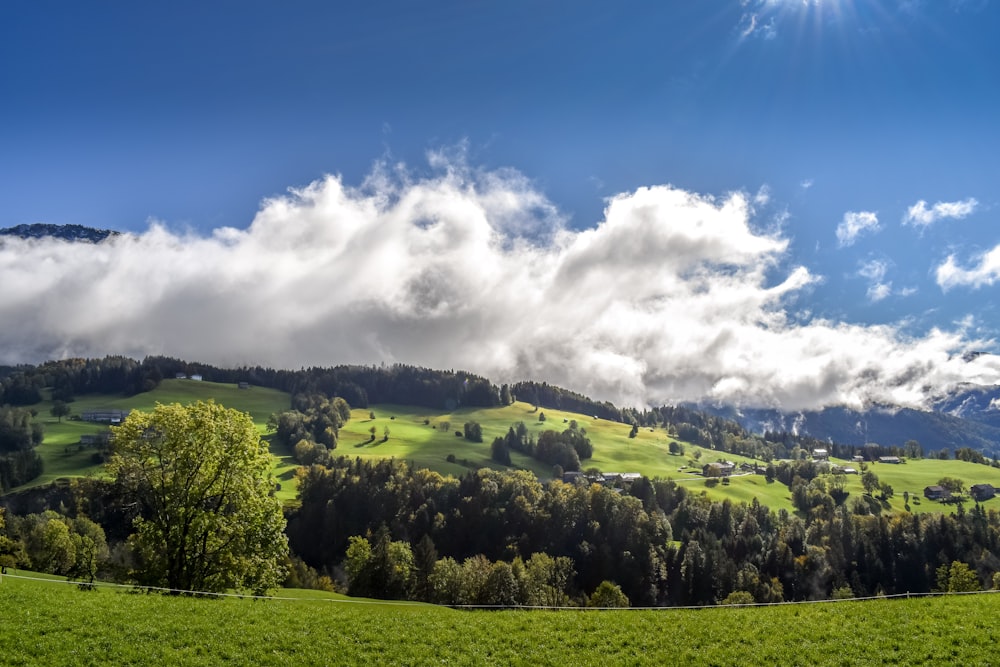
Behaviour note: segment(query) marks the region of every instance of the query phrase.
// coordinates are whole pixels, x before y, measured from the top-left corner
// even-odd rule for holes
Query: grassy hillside
[[[111,409],[131,409],[150,410],[158,403],[186,403],[212,399],[221,404],[250,414],[261,433],[266,434],[266,423],[271,413],[290,408],[290,399],[287,393],[255,386],[241,391],[236,385],[197,381],[172,379],[163,381],[156,390],[129,397],[101,395],[88,395],[80,397],[70,404],[72,415],[78,416],[88,410]],[[108,430],[106,426],[64,418],[61,422],[50,416],[51,401],[38,404],[39,416],[45,426],[45,439],[37,449],[44,461],[45,471],[43,475],[30,483],[26,487],[47,483],[61,477],[82,476],[101,473],[102,466],[93,462],[94,449],[77,447],[81,435],[98,433]],[[286,472],[283,467],[278,473]]]
[[[517,402],[505,407],[444,412],[410,406],[382,405],[353,410],[351,419],[341,432],[337,455],[372,459],[393,457],[446,474],[459,475],[482,466],[501,468],[489,458],[492,438],[505,434],[510,426],[522,420],[536,434],[545,429],[565,430],[572,419],[585,429],[594,444],[594,458],[582,462],[585,468],[595,467],[607,472],[638,472],[650,477],[670,478],[712,498],[748,502],[753,498],[773,509],[793,510],[788,488],[777,482],[769,483],[760,475],[736,475],[726,484],[708,488],[700,474],[702,464],[722,458],[739,463],[751,460],[685,444],[685,455],[669,454],[670,438],[663,429],[640,429],[635,438],[629,438],[630,425],[557,410],[535,410],[529,403]],[[272,413],[288,409],[291,401],[286,393],[257,387],[240,391],[235,385],[167,379],[155,391],[131,397],[86,396],[72,403],[73,414],[100,408],[151,409],[155,404],[213,399],[224,405],[250,413],[261,433],[267,437],[266,422]],[[965,462],[930,459],[910,461],[901,465],[871,464],[871,469],[894,488],[895,496],[882,506],[885,511],[904,511],[903,491],[911,493],[910,512],[954,511],[954,506],[922,500],[922,490],[945,476],[963,479],[967,485],[989,482],[1000,489],[1000,469]],[[60,423],[48,414],[50,403],[39,405],[40,417],[45,423],[45,442],[38,448],[45,461],[45,474],[30,485],[43,484],[57,478],[100,473],[101,467],[91,461],[93,450],[76,448],[80,435],[98,432],[106,427],[65,419]],[[279,496],[285,501],[295,498],[294,475],[296,464],[289,451],[275,450],[274,472],[282,486]],[[546,479],[552,476],[551,467],[512,451],[513,464]],[[455,434],[469,420],[482,425],[483,443],[472,443]],[[860,476],[848,475],[846,488],[854,498],[863,494]],[[372,442],[370,428],[375,427],[376,438]],[[547,416],[544,422],[539,421],[540,412]],[[991,500],[986,503],[1000,505],[1000,500]],[[383,442],[386,427],[390,437]]]
[[[485,409],[461,409],[449,413],[396,405],[381,405],[352,412],[352,418],[342,431],[338,454],[368,458],[393,457],[414,461],[418,466],[461,475],[467,468],[460,463],[464,459],[472,467],[495,466],[490,457],[490,444],[495,437],[504,435],[512,424],[522,420],[534,434],[548,429],[565,430],[570,420],[576,420],[594,443],[594,458],[581,462],[584,467],[597,467],[604,471],[641,472],[649,476],[665,476],[676,473],[678,466],[685,464],[688,458],[670,456],[668,450],[670,440],[664,431],[641,430],[635,439],[628,438],[629,425],[557,410],[535,411],[528,403],[516,402],[509,406]],[[532,470],[545,479],[552,476],[552,467],[511,451],[512,460],[516,466]],[[455,435],[467,421],[476,421],[482,426],[483,443],[473,443]],[[371,443],[369,428],[376,428],[376,440]],[[382,442],[385,427],[390,429],[389,441]],[[459,463],[447,463],[448,454],[453,454]],[[545,413],[546,421],[538,421],[539,412]],[[370,419],[370,412],[375,412],[375,420]]]
[[[107,590],[85,592],[68,585],[6,577],[0,585],[0,660],[4,665],[159,664],[206,665],[229,664],[283,665],[374,664],[529,665],[604,664],[993,664],[1000,628],[994,620],[1000,612],[1000,595],[985,594],[939,598],[881,600],[770,607],[639,611],[461,611],[428,606],[339,602],[286,593],[295,600],[198,599],[137,594]]]

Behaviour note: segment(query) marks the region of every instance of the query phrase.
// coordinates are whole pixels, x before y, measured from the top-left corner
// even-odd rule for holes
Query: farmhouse
[[[949,490],[939,485],[925,486],[924,493],[925,498],[932,500],[943,500],[949,498],[951,494]]]
[[[901,459],[896,456],[879,456],[879,463],[896,464],[901,464]]]
[[[852,461],[856,463],[860,463],[864,462],[864,457],[861,455],[855,455],[852,457]]]
[[[117,424],[124,420],[130,412],[130,410],[109,409],[101,409],[99,410],[92,410],[84,411],[81,415],[81,420],[89,422],[102,423],[110,423]]]
[[[733,474],[736,464],[728,461],[719,461],[706,464],[703,470],[703,474],[707,477],[716,476],[729,476]]]
[[[980,502],[992,498],[996,495],[996,489],[990,484],[977,484],[970,486],[969,491],[974,500]]]
[[[244,381],[242,381],[238,383],[238,389],[245,390],[249,389],[249,383]]]
[[[829,460],[829,453],[827,449],[822,448],[812,449],[812,455],[813,459],[820,460]]]

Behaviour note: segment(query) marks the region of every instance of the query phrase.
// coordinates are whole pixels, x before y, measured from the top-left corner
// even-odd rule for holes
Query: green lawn
[[[11,666],[128,664],[213,665],[229,664],[278,665],[431,665],[607,665],[612,664],[771,665],[948,664],[994,665],[1000,633],[1000,595],[985,594],[936,598],[879,600],[750,608],[669,609],[634,611],[461,611],[423,605],[357,604],[281,591],[295,600],[201,599],[130,593],[107,589],[85,592],[64,584],[6,577],[0,585],[0,663]]]

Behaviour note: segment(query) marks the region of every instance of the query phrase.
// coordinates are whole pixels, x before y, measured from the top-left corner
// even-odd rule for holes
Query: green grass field
[[[187,403],[212,399],[221,404],[250,414],[261,434],[267,434],[266,424],[271,413],[289,409],[290,397],[286,393],[271,389],[256,387],[241,391],[236,385],[200,381],[165,379],[156,390],[130,397],[101,395],[88,395],[80,397],[70,404],[72,417],[89,410],[110,409],[128,409],[151,410],[158,403]],[[107,430],[107,426],[64,418],[60,421],[50,415],[51,402],[45,401],[37,406],[38,416],[45,428],[45,437],[38,450],[44,461],[45,473],[21,489],[44,484],[62,477],[77,477],[101,473],[102,466],[93,462],[94,449],[87,447],[79,448],[80,435],[100,433]],[[275,469],[277,476],[291,479],[288,469],[293,467],[287,454],[279,451]],[[295,497],[293,488],[288,497]]]
[[[520,420],[535,434],[545,429],[565,430],[572,419],[585,429],[594,444],[594,458],[582,462],[584,468],[595,467],[605,472],[638,472],[650,477],[671,478],[693,491],[706,493],[712,499],[747,503],[753,498],[773,509],[793,510],[788,488],[778,482],[768,483],[760,475],[736,475],[726,484],[708,487],[700,473],[703,464],[722,458],[738,463],[751,461],[744,457],[707,450],[685,443],[685,455],[669,454],[670,438],[663,429],[640,429],[635,438],[629,438],[630,425],[557,410],[543,409],[547,421],[538,421],[539,412],[527,403],[517,402],[509,406],[486,409],[461,409],[451,412],[388,404],[353,410],[351,419],[341,431],[336,455],[369,459],[394,458],[446,474],[459,475],[479,467],[503,468],[490,459],[490,442]],[[266,424],[270,414],[290,408],[290,397],[283,392],[257,387],[241,391],[234,385],[171,379],[163,381],[157,390],[132,397],[85,396],[71,404],[73,414],[100,408],[151,409],[155,404],[213,399],[226,406],[250,413],[261,434],[268,437]],[[923,488],[946,476],[961,478],[968,485],[989,482],[1000,489],[1000,469],[965,462],[927,459],[898,464],[870,464],[872,470],[893,487],[896,495],[883,506],[884,511],[904,511],[903,491],[909,491],[911,512],[952,512],[956,507],[922,499]],[[45,473],[27,486],[48,483],[57,478],[100,474],[102,466],[92,463],[92,450],[75,446],[83,434],[100,432],[103,426],[65,419],[61,423],[49,415],[50,402],[39,405],[39,417],[45,424],[45,439],[39,450],[45,462]],[[275,459],[273,471],[281,486],[278,496],[287,503],[295,498],[294,472],[297,466],[290,452],[272,449]],[[513,466],[531,471],[544,480],[552,477],[551,467],[512,451]],[[483,443],[473,443],[455,435],[468,420],[482,425]],[[860,475],[847,475],[847,488],[853,498],[863,494]],[[1000,505],[1000,500],[989,500],[986,505]],[[374,427],[376,436],[372,442],[370,428]],[[386,427],[389,431],[389,440],[383,440]]]
[[[572,419],[587,432],[594,445],[594,457],[582,462],[583,468],[596,467],[606,472],[639,472],[651,477],[691,475],[677,472],[680,467],[693,471],[688,465],[699,448],[688,445],[685,457],[668,454],[671,440],[663,430],[640,429],[636,438],[629,438],[629,425],[557,410],[543,409],[547,421],[538,421],[539,412],[527,403],[516,402],[509,406],[485,409],[462,409],[449,413],[396,405],[381,405],[352,411],[352,419],[341,431],[338,455],[368,458],[394,457],[445,473],[460,474],[466,470],[460,461],[467,460],[471,467],[498,467],[490,458],[490,444],[495,437],[504,435],[510,426],[522,420],[535,435],[543,430],[565,430]],[[511,451],[513,465],[533,471],[542,478],[552,478],[552,467]],[[467,421],[476,421],[482,426],[483,443],[473,443],[455,435]],[[716,452],[702,450],[702,458],[698,466],[720,458]],[[737,462],[750,461],[744,457],[726,454],[727,459]],[[389,441],[382,442],[385,427],[390,429]],[[460,463],[447,463],[448,454],[453,454]],[[376,428],[376,439],[371,442],[369,428]],[[370,419],[370,412],[375,412],[375,420]]]
[[[431,665],[607,665],[611,664],[772,665],[950,664],[993,665],[1000,636],[1000,595],[992,594],[763,607],[605,611],[462,611],[423,605],[357,604],[325,594],[323,600],[282,590],[291,600],[196,599],[102,589],[87,592],[65,584],[5,577],[0,585],[0,660],[3,665],[243,665]]]

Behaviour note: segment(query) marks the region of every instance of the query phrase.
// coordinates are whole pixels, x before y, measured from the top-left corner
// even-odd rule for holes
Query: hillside
[[[163,381],[156,390],[131,396],[92,394],[79,397],[71,405],[71,417],[59,420],[49,415],[52,402],[47,400],[37,405],[39,417],[44,422],[45,437],[38,450],[45,464],[45,472],[23,488],[44,484],[61,477],[75,477],[101,473],[102,464],[94,460],[95,448],[79,446],[80,436],[97,434],[107,430],[106,426],[72,419],[86,411],[112,409],[121,410],[132,409],[149,410],[159,403],[185,403],[212,399],[226,406],[250,413],[261,434],[265,434],[267,421],[271,414],[288,408],[290,399],[286,393],[261,387],[239,390],[235,384],[229,384],[172,379]],[[286,472],[286,466],[279,469],[279,474]]]
[[[5,665],[154,664],[212,665],[217,664],[300,665],[339,664],[502,664],[506,665],[627,664],[991,664],[998,638],[994,619],[1000,612],[1000,596],[991,594],[762,607],[607,611],[461,611],[440,607],[392,603],[358,604],[282,590],[282,600],[208,599],[133,594],[105,589],[85,593],[74,586],[4,576],[0,589],[0,654]]]
[[[397,458],[445,474],[460,476],[478,467],[505,468],[489,458],[492,438],[504,435],[512,425],[522,420],[535,436],[545,429],[564,430],[572,420],[585,430],[594,444],[594,458],[583,460],[582,466],[608,472],[637,472],[648,477],[670,478],[713,499],[747,503],[754,499],[772,509],[794,511],[789,487],[777,482],[767,482],[762,475],[736,474],[726,483],[708,487],[701,473],[703,464],[722,459],[739,463],[760,463],[749,457],[715,451],[680,440],[662,428],[640,428],[634,438],[629,438],[629,425],[562,410],[540,409],[521,401],[508,406],[441,411],[412,406],[384,404],[353,410],[351,419],[341,430],[336,456],[367,459]],[[250,413],[263,436],[267,437],[268,416],[289,408],[290,397],[284,392],[258,387],[242,391],[232,384],[172,379],[163,381],[156,390],[131,397],[85,396],[72,403],[73,414],[100,408],[150,409],[158,402],[164,403],[214,399],[221,404]],[[922,490],[946,475],[964,480],[966,487],[978,483],[989,483],[1000,488],[1000,469],[961,461],[909,460],[903,465],[870,464],[881,481],[891,485],[896,494],[881,505],[884,512],[905,510],[904,490],[915,499],[909,503],[911,513],[953,511],[955,506],[922,500]],[[74,420],[58,421],[48,415],[50,401],[39,404],[39,417],[45,421],[46,437],[39,450],[45,462],[45,473],[22,489],[40,485],[58,478],[100,474],[102,467],[93,461],[93,449],[77,447],[81,435],[97,433],[105,427]],[[278,494],[285,502],[295,499],[294,471],[298,466],[290,451],[272,447],[275,458],[274,473],[282,487]],[[530,470],[542,480],[552,478],[552,467],[517,452],[511,452],[513,467]],[[483,442],[476,444],[454,434],[468,421],[477,421],[483,428]],[[859,475],[847,475],[845,488],[855,499],[864,493]],[[680,443],[685,454],[670,454],[670,442]],[[375,427],[377,438],[372,442],[370,428]],[[833,459],[834,463],[849,465],[848,461]],[[390,438],[382,441],[387,428]],[[988,507],[1000,500],[989,500]]]

